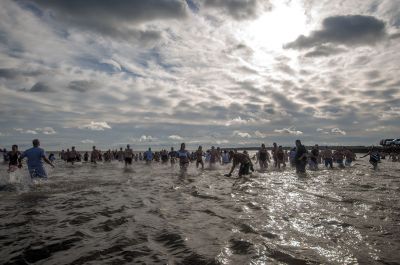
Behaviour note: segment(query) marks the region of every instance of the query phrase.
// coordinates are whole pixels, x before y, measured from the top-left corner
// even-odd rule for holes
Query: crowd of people
[[[179,150],[175,151],[172,146],[169,152],[165,149],[159,151],[153,152],[151,148],[144,152],[134,152],[129,144],[123,149],[108,150],[104,152],[93,146],[91,152],[78,152],[74,146],[65,150],[59,151],[59,158],[67,163],[73,164],[77,162],[97,163],[101,161],[105,163],[115,160],[125,164],[126,168],[134,162],[144,161],[146,164],[157,163],[170,164],[173,166],[179,164],[181,171],[185,172],[190,163],[195,163],[196,168],[204,169],[205,165],[212,169],[218,164],[225,165],[231,165],[229,173],[225,176],[231,176],[236,167],[239,166],[238,176],[250,174],[250,171],[254,171],[253,161],[259,165],[259,171],[265,171],[270,166],[278,170],[287,166],[287,164],[296,169],[296,173],[305,174],[307,165],[310,170],[318,170],[319,165],[323,165],[327,168],[333,169],[334,162],[340,168],[350,167],[353,161],[357,159],[355,153],[349,149],[343,147],[332,150],[328,147],[321,148],[317,145],[313,146],[309,152],[300,140],[296,140],[295,147],[288,151],[274,142],[269,151],[263,143],[258,151],[251,157],[247,151],[239,152],[234,149],[224,150],[218,147],[213,146],[205,152],[200,145],[196,151],[189,152],[186,148],[185,143],[182,143]],[[20,152],[17,145],[13,145],[11,151],[1,150],[3,153],[4,161],[9,164],[8,172],[11,172],[22,167],[23,158],[27,158],[28,171],[32,177],[48,177],[43,166],[43,161],[53,167],[53,163],[56,158],[53,152],[47,157],[44,150],[40,146],[40,141],[36,139],[32,141],[33,147],[23,152]],[[376,148],[371,148],[369,152],[365,155],[370,157],[369,161],[376,170],[381,158],[381,152]],[[397,149],[384,153],[393,161],[400,161],[399,153]]]

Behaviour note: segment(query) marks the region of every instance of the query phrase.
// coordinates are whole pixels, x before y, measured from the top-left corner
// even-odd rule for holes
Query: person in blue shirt
[[[38,139],[35,139],[31,142],[33,143],[33,147],[23,152],[21,156],[21,159],[27,158],[28,171],[29,171],[31,178],[39,177],[40,178],[47,178],[47,175],[43,165],[43,161],[44,161],[51,166],[54,167],[53,163],[46,157],[45,151],[41,148],[39,147],[40,143]]]
[[[148,151],[147,150],[144,154],[144,158],[147,164],[150,164],[154,157],[154,155],[152,151],[151,152],[151,148],[149,148]]]
[[[177,153],[179,159],[180,167],[182,171],[186,171],[190,161],[190,156],[189,152],[185,149],[185,143],[182,143],[181,146],[180,150]]]

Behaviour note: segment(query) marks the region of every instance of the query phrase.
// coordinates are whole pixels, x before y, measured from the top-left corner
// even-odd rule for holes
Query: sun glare
[[[293,1],[289,3],[284,3],[276,1],[271,12],[267,12],[254,21],[246,25],[237,31],[237,36],[248,45],[257,53],[261,52],[273,52],[282,49],[283,45],[296,39],[299,35],[307,33],[306,15],[300,1]]]

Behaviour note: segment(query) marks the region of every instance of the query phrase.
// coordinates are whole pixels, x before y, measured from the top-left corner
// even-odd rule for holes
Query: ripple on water
[[[63,163],[58,163],[49,182],[23,189],[11,184],[8,188],[0,187],[0,256],[4,264],[212,264],[351,264],[356,262],[368,264],[396,264],[400,259],[400,233],[399,180],[400,164],[381,163],[382,170],[371,171],[367,160],[358,160],[359,165],[347,170],[322,170],[308,173],[307,177],[299,178],[290,167],[282,171],[270,170],[245,179],[226,178],[222,175],[229,169],[220,167],[214,170],[198,171],[192,168],[186,176],[179,176],[179,169],[156,165],[149,167],[136,163],[131,170],[126,170],[118,163],[66,167]],[[5,172],[6,168],[0,164],[0,172]]]

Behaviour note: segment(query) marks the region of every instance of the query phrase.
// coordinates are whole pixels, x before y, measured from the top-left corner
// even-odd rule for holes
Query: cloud
[[[241,125],[246,124],[250,121],[241,118],[239,115],[238,117],[231,120],[227,122],[226,122],[225,126],[237,125]]]
[[[52,135],[58,133],[51,127],[43,127],[45,128],[28,129],[26,130],[22,128],[14,128],[14,130],[21,133],[22,134],[32,134],[37,135],[35,134],[41,133],[45,135]]]
[[[29,129],[25,130],[21,128],[15,128],[15,131],[17,131],[21,133],[22,134],[34,134],[34,135],[38,134],[35,130],[31,130]]]
[[[98,122],[92,121],[88,124],[86,124],[78,127],[81,129],[87,129],[95,131],[104,131],[106,129],[112,129],[112,127],[106,122]]]
[[[228,144],[231,142],[228,140],[225,139],[221,140],[216,140],[216,144],[220,145],[223,144]]]
[[[234,137],[235,136],[238,136],[242,138],[252,138],[250,134],[246,132],[237,131],[237,130],[233,132]]]
[[[262,13],[271,8],[269,1],[265,0],[205,0],[203,6],[208,9],[213,8],[211,9],[216,9],[233,18],[236,20],[243,20],[254,19],[258,17],[258,15]]]
[[[46,83],[40,82],[38,82],[34,85],[33,85],[29,91],[32,92],[51,92],[53,91]]]
[[[310,58],[317,57],[324,57],[339,54],[347,51],[346,49],[332,46],[328,45],[320,45],[308,52],[303,56],[308,57],[312,57]]]
[[[0,78],[11,79],[13,79],[21,77],[26,77],[39,76],[37,75],[44,74],[40,71],[28,70],[24,70],[13,68],[0,68]]]
[[[94,89],[96,86],[97,85],[96,82],[92,81],[84,80],[74,80],[76,81],[71,81],[68,86],[69,89],[80,92],[86,92],[86,91]]]
[[[38,6],[45,10],[49,10],[56,21],[60,21],[67,26],[75,26],[85,30],[89,30],[113,37],[118,37],[129,38],[133,36],[139,39],[150,39],[159,38],[159,34],[157,31],[137,28],[132,28],[132,26],[139,26],[144,23],[149,22],[155,22],[160,20],[177,19],[181,19],[187,17],[187,6],[184,1],[176,0],[156,0],[136,1],[116,0],[112,1],[104,0],[87,0],[83,1],[77,0],[60,0],[56,1],[48,0],[33,0]]]
[[[175,140],[183,140],[183,138],[181,136],[177,135],[172,135],[168,136],[168,139]]]
[[[340,129],[341,128],[332,128],[331,130],[331,134],[338,135],[346,135],[346,132],[345,131]]]
[[[43,128],[36,128],[35,131],[40,132],[41,132],[46,135],[52,135],[58,133],[51,127],[45,127]]]
[[[393,118],[397,118],[400,117],[400,107],[389,107],[389,108],[381,112],[379,115],[382,120],[389,120]]]
[[[254,135],[258,138],[266,138],[267,136],[267,134],[265,133],[259,132],[261,131],[256,130],[254,133]]]
[[[139,142],[153,142],[151,141],[155,140],[157,139],[149,135],[143,135],[139,138]]]
[[[300,131],[295,129],[294,127],[288,127],[290,128],[276,129],[275,128],[274,132],[284,134],[301,135],[304,133]]]
[[[81,143],[87,144],[91,144],[95,142],[94,141],[89,139],[84,139],[86,140],[82,140]]]
[[[348,46],[368,45],[372,45],[387,37],[385,22],[372,16],[354,15],[340,15],[338,16],[333,16],[325,18],[322,23],[322,29],[320,30],[312,31],[309,36],[300,35],[294,42],[286,44],[284,48],[301,49],[309,48],[326,44],[342,44]]]

